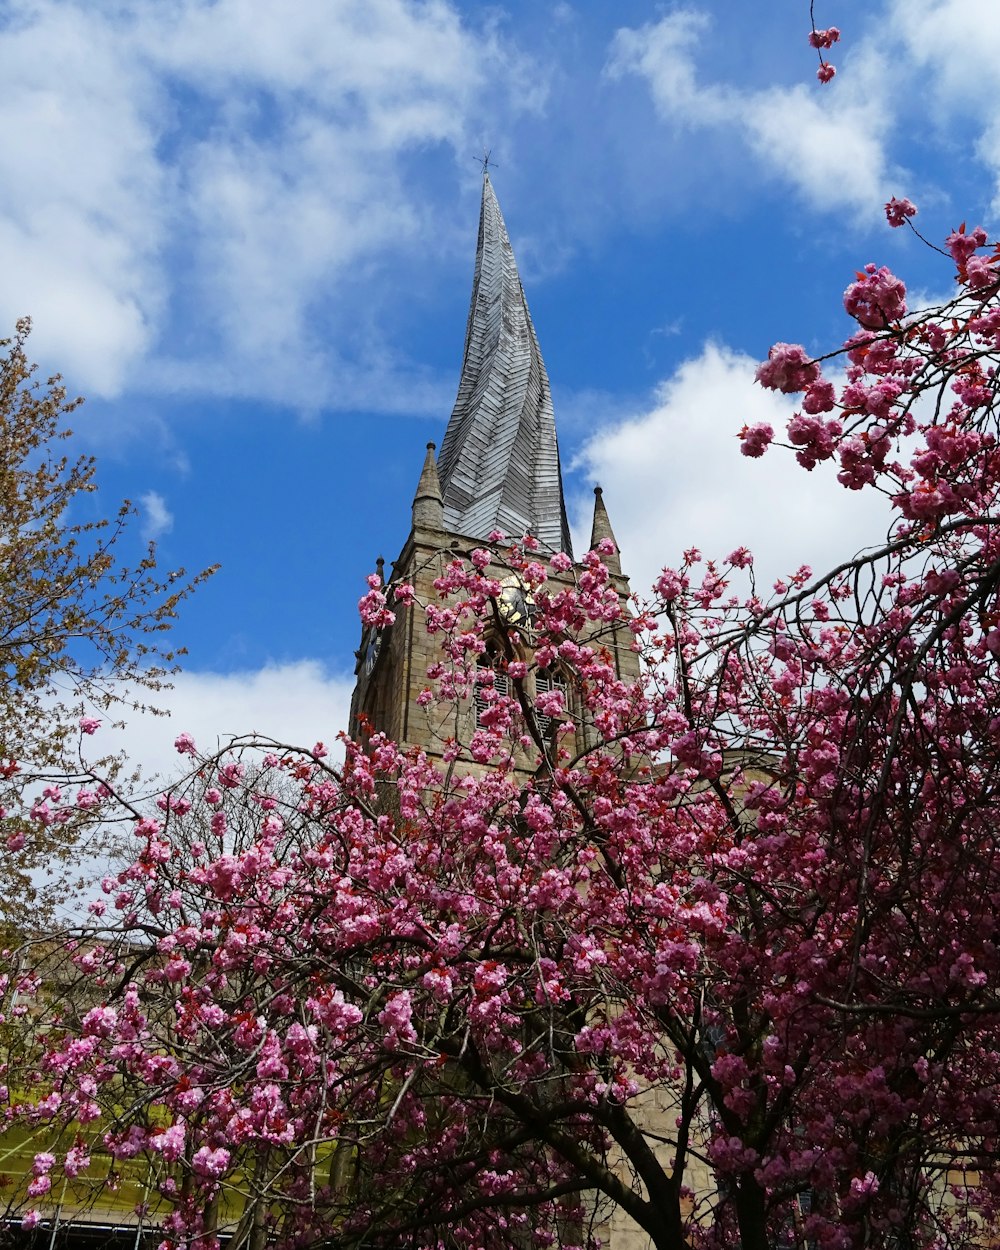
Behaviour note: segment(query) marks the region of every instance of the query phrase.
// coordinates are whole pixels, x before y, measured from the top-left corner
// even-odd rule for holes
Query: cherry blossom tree
[[[361,604],[367,624],[418,612],[442,645],[422,700],[458,706],[460,732],[437,760],[373,735],[333,765],[326,750],[238,740],[223,754],[203,757],[185,734],[176,743],[191,769],[150,811],[116,800],[134,825],[135,861],[107,879],[87,930],[43,957],[30,946],[9,953],[8,1008],[27,1022],[7,1055],[6,1120],[35,1143],[24,1223],[38,1224],[54,1183],[79,1183],[98,1154],[149,1160],[166,1243],[211,1248],[225,1224],[239,1246],[586,1246],[606,1237],[610,1220],[628,1217],[658,1247],[970,1247],[1000,1236],[1000,930],[1000,560],[996,369],[1000,355],[999,253],[982,230],[958,228],[947,239],[957,290],[946,306],[910,313],[904,282],[883,266],[866,265],[844,292],[854,332],[829,356],[778,343],[758,371],[760,384],[802,397],[782,436],[763,424],[740,432],[744,455],[789,454],[802,470],[835,472],[848,493],[876,489],[891,499],[894,520],[885,538],[821,576],[804,567],[765,592],[745,548],[713,562],[693,550],[628,612],[611,585],[606,550],[542,561],[531,542],[495,542],[447,565],[428,604],[405,585],[373,585]],[[611,625],[628,632],[645,660],[640,680],[620,679],[606,637]],[[532,593],[531,624],[508,625],[497,604],[512,571]],[[535,698],[534,672],[559,664],[569,681]],[[913,227],[913,204],[890,201],[889,224]],[[87,801],[64,791],[49,804],[61,812]]]

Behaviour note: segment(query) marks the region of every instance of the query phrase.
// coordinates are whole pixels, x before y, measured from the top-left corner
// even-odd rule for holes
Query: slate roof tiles
[[[551,390],[502,214],[487,173],[484,177],[475,274],[457,399],[444,437],[438,464],[447,530],[483,540],[493,529],[503,530],[512,539],[530,531],[547,550],[572,552],[563,494]]]

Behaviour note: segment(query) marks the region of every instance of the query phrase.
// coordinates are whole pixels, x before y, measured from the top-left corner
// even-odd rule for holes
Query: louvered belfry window
[[[508,675],[504,670],[502,658],[496,650],[489,649],[479,657],[479,670],[490,669],[494,672],[491,686],[488,681],[478,680],[475,687],[476,725],[482,725],[484,712],[496,701],[486,693],[492,689],[501,697],[505,697],[509,694],[510,686]]]
[[[556,669],[537,669],[535,675],[535,688],[536,698],[549,691],[559,691],[563,697],[563,706],[564,710],[559,716],[555,717],[536,712],[536,716],[539,729],[543,737],[547,738],[551,735],[553,728],[565,720],[568,712],[567,684],[563,673]]]

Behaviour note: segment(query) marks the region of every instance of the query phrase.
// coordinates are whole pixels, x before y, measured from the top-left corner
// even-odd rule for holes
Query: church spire
[[[615,549],[602,557],[605,564],[611,573],[620,576],[622,572],[617,543],[603,499],[603,492],[601,486],[596,486],[594,490],[595,500],[590,546],[591,550],[596,549],[599,543],[604,539],[609,539]]]
[[[425,460],[412,505],[412,519],[414,527],[419,526],[439,530],[444,529],[442,498],[438,473],[435,458],[435,443],[427,442]]]
[[[527,530],[549,550],[572,553],[564,500],[550,386],[523,291],[508,234],[488,173],[484,172],[477,255],[458,396],[442,443],[439,466],[446,529],[481,540],[496,528],[515,539]]]

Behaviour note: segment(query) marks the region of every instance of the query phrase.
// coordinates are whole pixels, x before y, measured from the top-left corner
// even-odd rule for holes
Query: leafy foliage
[[[92,733],[103,717],[146,693],[162,690],[179,653],[162,645],[182,601],[212,570],[187,580],[183,569],[159,577],[152,544],[134,568],[121,564],[117,553],[134,509],[126,502],[112,521],[79,519],[85,497],[96,491],[94,460],[89,457],[70,458],[60,449],[70,433],[63,423],[82,401],[69,400],[58,376],[41,385],[24,351],[31,323],[22,320],[13,339],[0,341],[0,758],[0,796],[6,836],[18,853],[5,857],[0,902],[7,923],[40,923],[72,885],[77,863],[77,843],[93,820],[81,808],[73,816],[48,819],[49,805],[40,798],[30,821],[21,819],[20,799],[80,773],[79,735]],[[113,780],[113,760],[100,764],[105,781]]]

